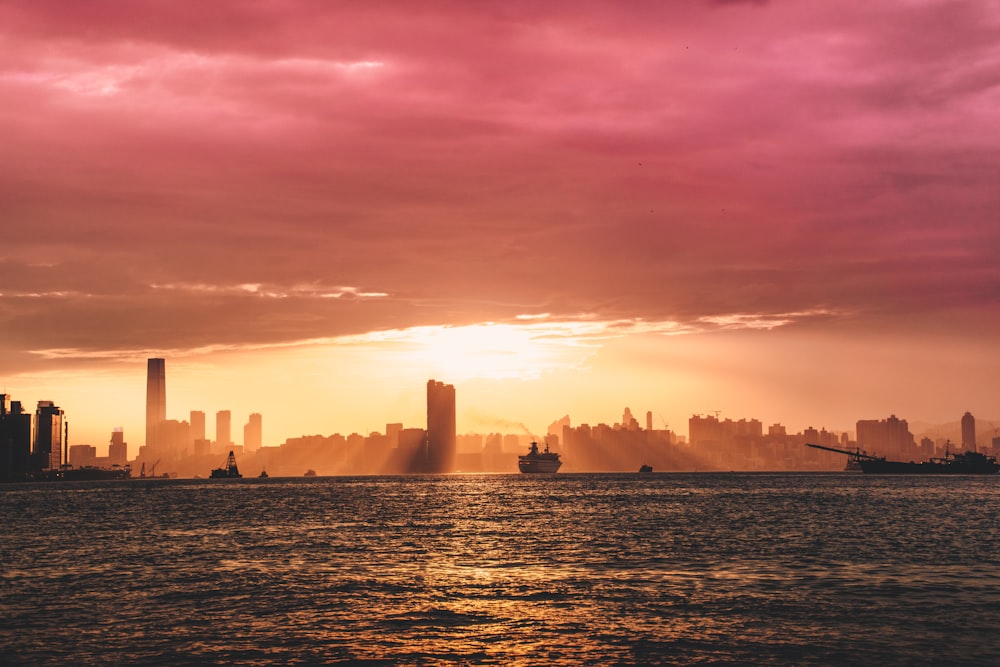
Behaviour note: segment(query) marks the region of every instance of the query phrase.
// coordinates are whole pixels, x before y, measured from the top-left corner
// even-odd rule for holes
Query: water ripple
[[[182,480],[0,487],[0,504],[8,531],[0,546],[0,663],[7,664],[482,664],[486,665],[781,664],[991,665],[1000,663],[1000,575],[992,565],[1000,536],[995,479],[868,478],[860,475],[657,475],[479,476],[244,480],[224,483]]]

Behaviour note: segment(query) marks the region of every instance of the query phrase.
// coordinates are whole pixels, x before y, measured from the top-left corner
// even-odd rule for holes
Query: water
[[[560,475],[550,476],[483,475],[479,476],[148,481],[0,486],[0,664],[395,664],[612,665],[617,664],[1000,665],[999,479],[977,477],[874,477],[858,475],[748,474]]]

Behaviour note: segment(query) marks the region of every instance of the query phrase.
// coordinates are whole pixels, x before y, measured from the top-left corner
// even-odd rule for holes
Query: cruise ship
[[[518,466],[521,473],[554,473],[558,471],[562,464],[559,454],[550,452],[547,443],[544,452],[539,452],[538,443],[533,441],[527,454],[518,456]]]

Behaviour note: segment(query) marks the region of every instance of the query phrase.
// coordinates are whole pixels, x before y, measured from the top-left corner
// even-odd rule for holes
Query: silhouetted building
[[[637,419],[633,416],[629,407],[625,407],[624,410],[621,424],[621,428],[627,430],[639,430],[640,427]]]
[[[453,469],[456,451],[456,407],[454,386],[430,380],[427,384],[427,471],[433,473],[447,473]]]
[[[244,427],[244,439],[243,444],[246,452],[252,452],[261,448],[262,444],[262,416],[258,413],[252,413],[249,417],[249,421]]]
[[[157,440],[158,444],[154,455],[164,457],[172,463],[192,450],[192,441],[190,433],[190,426],[187,421],[169,420],[162,420],[157,431]]]
[[[166,419],[165,359],[160,358],[149,358],[147,362],[146,426],[146,445],[152,447],[158,446],[157,435],[159,424]]]
[[[191,411],[189,421],[192,440],[195,442],[206,439],[206,414],[202,411]]]
[[[12,401],[8,394],[0,394],[0,480],[8,481],[25,479],[31,470],[32,414],[23,411],[21,401]]]
[[[114,465],[125,466],[128,460],[127,445],[124,439],[123,429],[120,427],[116,427],[111,434],[111,439],[109,445],[108,457],[110,465]]]
[[[64,412],[51,401],[38,401],[35,418],[35,434],[32,454],[35,469],[59,468],[62,462]]]
[[[220,450],[227,450],[232,447],[231,432],[231,412],[228,410],[217,411],[216,418],[216,447]]]
[[[91,467],[97,465],[97,452],[96,447],[86,444],[80,444],[69,446],[69,464],[74,467]]]
[[[910,460],[917,456],[917,447],[913,436],[909,431],[907,421],[898,419],[894,414],[884,420],[859,420],[856,424],[857,446],[870,453],[883,455],[896,460]]]
[[[961,420],[961,424],[962,444],[964,451],[977,452],[976,437],[976,430],[975,419],[971,413],[967,411],[963,416]]]
[[[399,436],[403,429],[403,423],[387,423],[385,432],[387,437],[390,439],[391,448],[399,448]]]

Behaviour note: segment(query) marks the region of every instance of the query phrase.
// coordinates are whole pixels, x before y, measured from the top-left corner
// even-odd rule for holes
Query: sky
[[[541,432],[567,413],[575,424],[619,421],[625,406],[685,435],[692,413],[850,431],[858,419],[900,418],[937,423],[958,420],[964,412],[1000,419],[1000,2],[892,0],[817,3],[722,0],[678,3],[590,1],[404,2],[101,0],[2,0],[0,12],[0,384],[17,401],[53,400],[67,412],[71,443],[105,446],[114,427],[123,426],[130,445],[143,444],[146,358],[166,357],[168,418],[186,419],[190,410],[231,410],[237,440],[250,412],[263,413],[265,445],[300,435],[380,431],[388,421],[423,427],[428,378],[456,385],[459,432]]]

